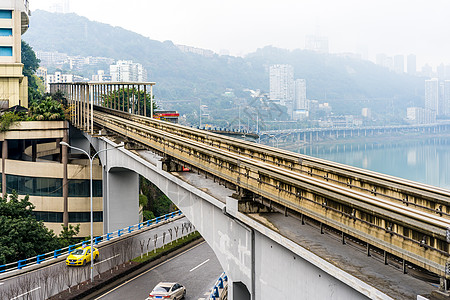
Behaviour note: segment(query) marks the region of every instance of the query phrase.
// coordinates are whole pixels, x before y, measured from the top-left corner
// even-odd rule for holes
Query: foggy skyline
[[[363,1],[351,0],[335,1],[329,0],[315,1],[311,0],[245,1],[230,0],[225,3],[218,0],[198,0],[191,1],[171,0],[152,3],[147,0],[131,0],[126,2],[115,0],[69,1],[70,11],[96,21],[122,27],[159,41],[171,40],[174,44],[180,44],[212,50],[220,54],[225,49],[232,55],[245,55],[265,46],[271,45],[275,47],[290,49],[305,49],[305,36],[317,34],[328,37],[330,53],[340,53],[344,52],[361,53],[360,49],[367,49],[368,57],[373,62],[377,53],[384,53],[390,56],[401,54],[406,56],[411,53],[417,55],[417,65],[418,71],[426,62],[434,68],[441,63],[450,64],[450,41],[445,40],[450,32],[450,21],[447,17],[447,12],[450,8],[450,0],[413,1],[398,0],[394,2],[385,0],[373,1]],[[65,0],[30,0],[31,11],[38,9],[49,10],[54,3],[63,3]],[[30,27],[33,21],[32,15]]]

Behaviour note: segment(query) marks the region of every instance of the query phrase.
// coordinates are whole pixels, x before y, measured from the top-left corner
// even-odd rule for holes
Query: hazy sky
[[[177,44],[183,44],[212,50],[216,52],[227,49],[231,55],[243,55],[268,45],[289,49],[304,48],[306,35],[318,33],[329,38],[329,47],[331,53],[348,52],[356,52],[366,49],[369,59],[374,60],[377,53],[392,55],[416,53],[418,68],[427,62],[433,66],[443,63],[450,64],[450,0],[280,0],[273,1],[263,0],[189,0],[164,0],[160,1],[148,0],[70,0],[70,11],[93,20],[129,29],[155,40],[170,40]],[[47,10],[55,3],[61,3],[65,0],[30,0],[30,10],[42,9]]]

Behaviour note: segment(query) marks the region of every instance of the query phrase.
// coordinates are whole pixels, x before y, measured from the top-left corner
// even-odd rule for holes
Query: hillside
[[[422,78],[396,74],[367,61],[358,60],[329,54],[322,54],[301,50],[289,51],[268,46],[242,58],[216,55],[209,58],[194,54],[183,53],[170,41],[161,42],[153,40],[122,28],[91,21],[86,18],[73,14],[57,14],[39,10],[33,12],[30,21],[30,28],[23,37],[35,50],[50,51],[57,51],[73,55],[110,57],[116,59],[126,59],[141,63],[148,71],[148,79],[157,83],[155,91],[158,99],[180,99],[193,100],[201,98],[204,104],[214,104],[217,109],[229,105],[229,99],[225,101],[221,95],[228,88],[233,89],[236,97],[248,97],[244,89],[259,89],[267,92],[269,88],[269,77],[268,70],[270,65],[284,63],[293,65],[295,70],[295,78],[305,78],[307,82],[307,95],[309,99],[331,102],[335,107],[347,101],[394,101],[400,108],[416,103],[422,99],[424,86]]]

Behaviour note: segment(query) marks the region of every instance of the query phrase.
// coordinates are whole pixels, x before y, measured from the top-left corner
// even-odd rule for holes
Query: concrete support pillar
[[[5,196],[7,187],[6,184],[6,168],[5,166],[6,160],[8,157],[8,141],[5,139],[2,144],[2,195]]]
[[[132,171],[124,169],[113,169],[106,173],[107,189],[104,193],[108,199],[103,202],[107,205],[104,210],[104,223],[106,223],[106,231],[110,232],[139,223],[139,175]]]
[[[63,165],[63,191],[62,189],[63,195],[63,222],[64,226],[68,226],[69,221],[68,214],[68,147],[66,146],[61,146],[61,157]],[[64,134],[63,139],[64,142],[69,143],[68,134],[68,130],[64,130]]]

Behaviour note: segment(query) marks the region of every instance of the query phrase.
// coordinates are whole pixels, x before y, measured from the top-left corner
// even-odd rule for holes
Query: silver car
[[[178,283],[159,282],[155,287],[149,295],[149,296],[146,300],[162,299],[167,300],[177,300],[181,299],[185,297],[186,291],[185,287]]]

